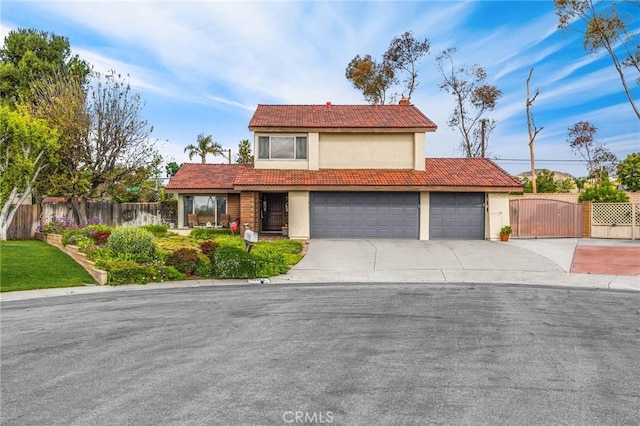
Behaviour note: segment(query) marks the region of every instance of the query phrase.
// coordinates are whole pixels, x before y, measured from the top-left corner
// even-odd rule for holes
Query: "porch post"
[[[259,223],[259,196],[258,192],[249,191],[249,192],[240,192],[240,207],[241,229],[244,233],[244,224],[249,223],[249,228],[255,232],[260,232]]]

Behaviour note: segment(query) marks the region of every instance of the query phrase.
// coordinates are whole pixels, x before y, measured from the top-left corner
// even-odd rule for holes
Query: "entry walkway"
[[[272,278],[272,283],[339,282],[436,282],[515,283],[640,290],[640,276],[624,275],[613,271],[607,274],[571,273],[574,255],[577,247],[583,244],[580,239],[563,239],[513,240],[507,243],[490,241],[426,241],[404,240],[309,240],[308,255],[286,275]],[[640,241],[620,244],[633,250],[640,249]],[[608,241],[603,252],[615,245]]]

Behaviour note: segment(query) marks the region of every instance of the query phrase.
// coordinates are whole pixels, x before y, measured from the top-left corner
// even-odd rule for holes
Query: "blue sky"
[[[361,94],[344,78],[345,67],[356,54],[380,58],[393,37],[408,31],[431,42],[430,53],[419,66],[420,83],[411,101],[440,128],[427,136],[426,157],[458,157],[460,137],[445,124],[454,106],[452,97],[438,88],[441,78],[434,63],[438,52],[449,47],[457,47],[456,65],[481,65],[488,71],[488,82],[496,85],[504,92],[497,109],[488,116],[497,120],[497,126],[489,141],[489,150],[506,170],[514,174],[528,170],[528,142],[525,107],[527,74],[533,66],[532,88],[541,90],[533,109],[536,125],[544,128],[536,139],[537,167],[569,172],[579,177],[586,174],[585,168],[571,152],[566,141],[567,129],[578,121],[588,120],[599,129],[597,137],[621,159],[640,149],[640,125],[623,92],[621,83],[608,55],[604,52],[594,55],[583,51],[581,32],[556,30],[557,18],[551,1],[301,2],[125,1],[2,1],[0,31],[3,38],[14,28],[33,28],[68,37],[74,53],[91,63],[97,71],[115,70],[130,77],[130,83],[146,103],[143,113],[153,127],[158,147],[166,161],[189,162],[182,150],[202,132],[213,135],[214,140],[236,153],[239,140],[252,138],[247,126],[257,104],[364,104]],[[640,15],[634,15],[631,29],[640,32]],[[640,98],[640,89],[629,79],[635,100]],[[208,162],[226,162],[221,156]]]

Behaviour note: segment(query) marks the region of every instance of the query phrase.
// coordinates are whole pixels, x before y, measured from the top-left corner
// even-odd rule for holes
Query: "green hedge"
[[[212,277],[213,273],[212,263],[210,259],[206,255],[202,253],[198,253],[196,262],[195,266],[193,270],[193,274],[197,276],[208,278]]]
[[[258,259],[240,248],[228,246],[222,246],[215,251],[215,264],[214,266],[216,278],[222,279],[229,278],[255,278],[259,276],[260,268],[260,263]]]
[[[231,229],[226,228],[198,228],[190,231],[190,238],[197,240],[209,240],[213,239],[217,236],[228,235],[232,235]]]
[[[145,268],[141,265],[135,262],[127,260],[115,260],[117,261],[110,262],[107,268],[108,278],[108,284],[115,285],[139,283],[143,284],[148,282]]]
[[[156,237],[160,238],[168,235],[169,231],[168,232],[169,227],[168,225],[154,224],[150,224],[148,225],[144,225],[139,228],[144,229],[150,232]]]
[[[179,271],[185,274],[192,275],[198,261],[198,252],[196,249],[188,248],[181,248],[176,250],[169,255],[166,260],[166,264],[175,267]]]
[[[156,245],[154,235],[150,232],[142,228],[122,227],[114,230],[110,236],[107,245],[113,252],[117,253],[137,255],[137,259],[152,259],[156,251]]]

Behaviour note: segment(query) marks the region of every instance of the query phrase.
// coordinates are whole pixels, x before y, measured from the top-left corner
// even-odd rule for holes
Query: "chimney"
[[[332,109],[331,108],[331,102],[326,102],[327,111],[328,110]]]
[[[409,105],[409,100],[403,96],[400,100],[399,103],[399,105]]]

